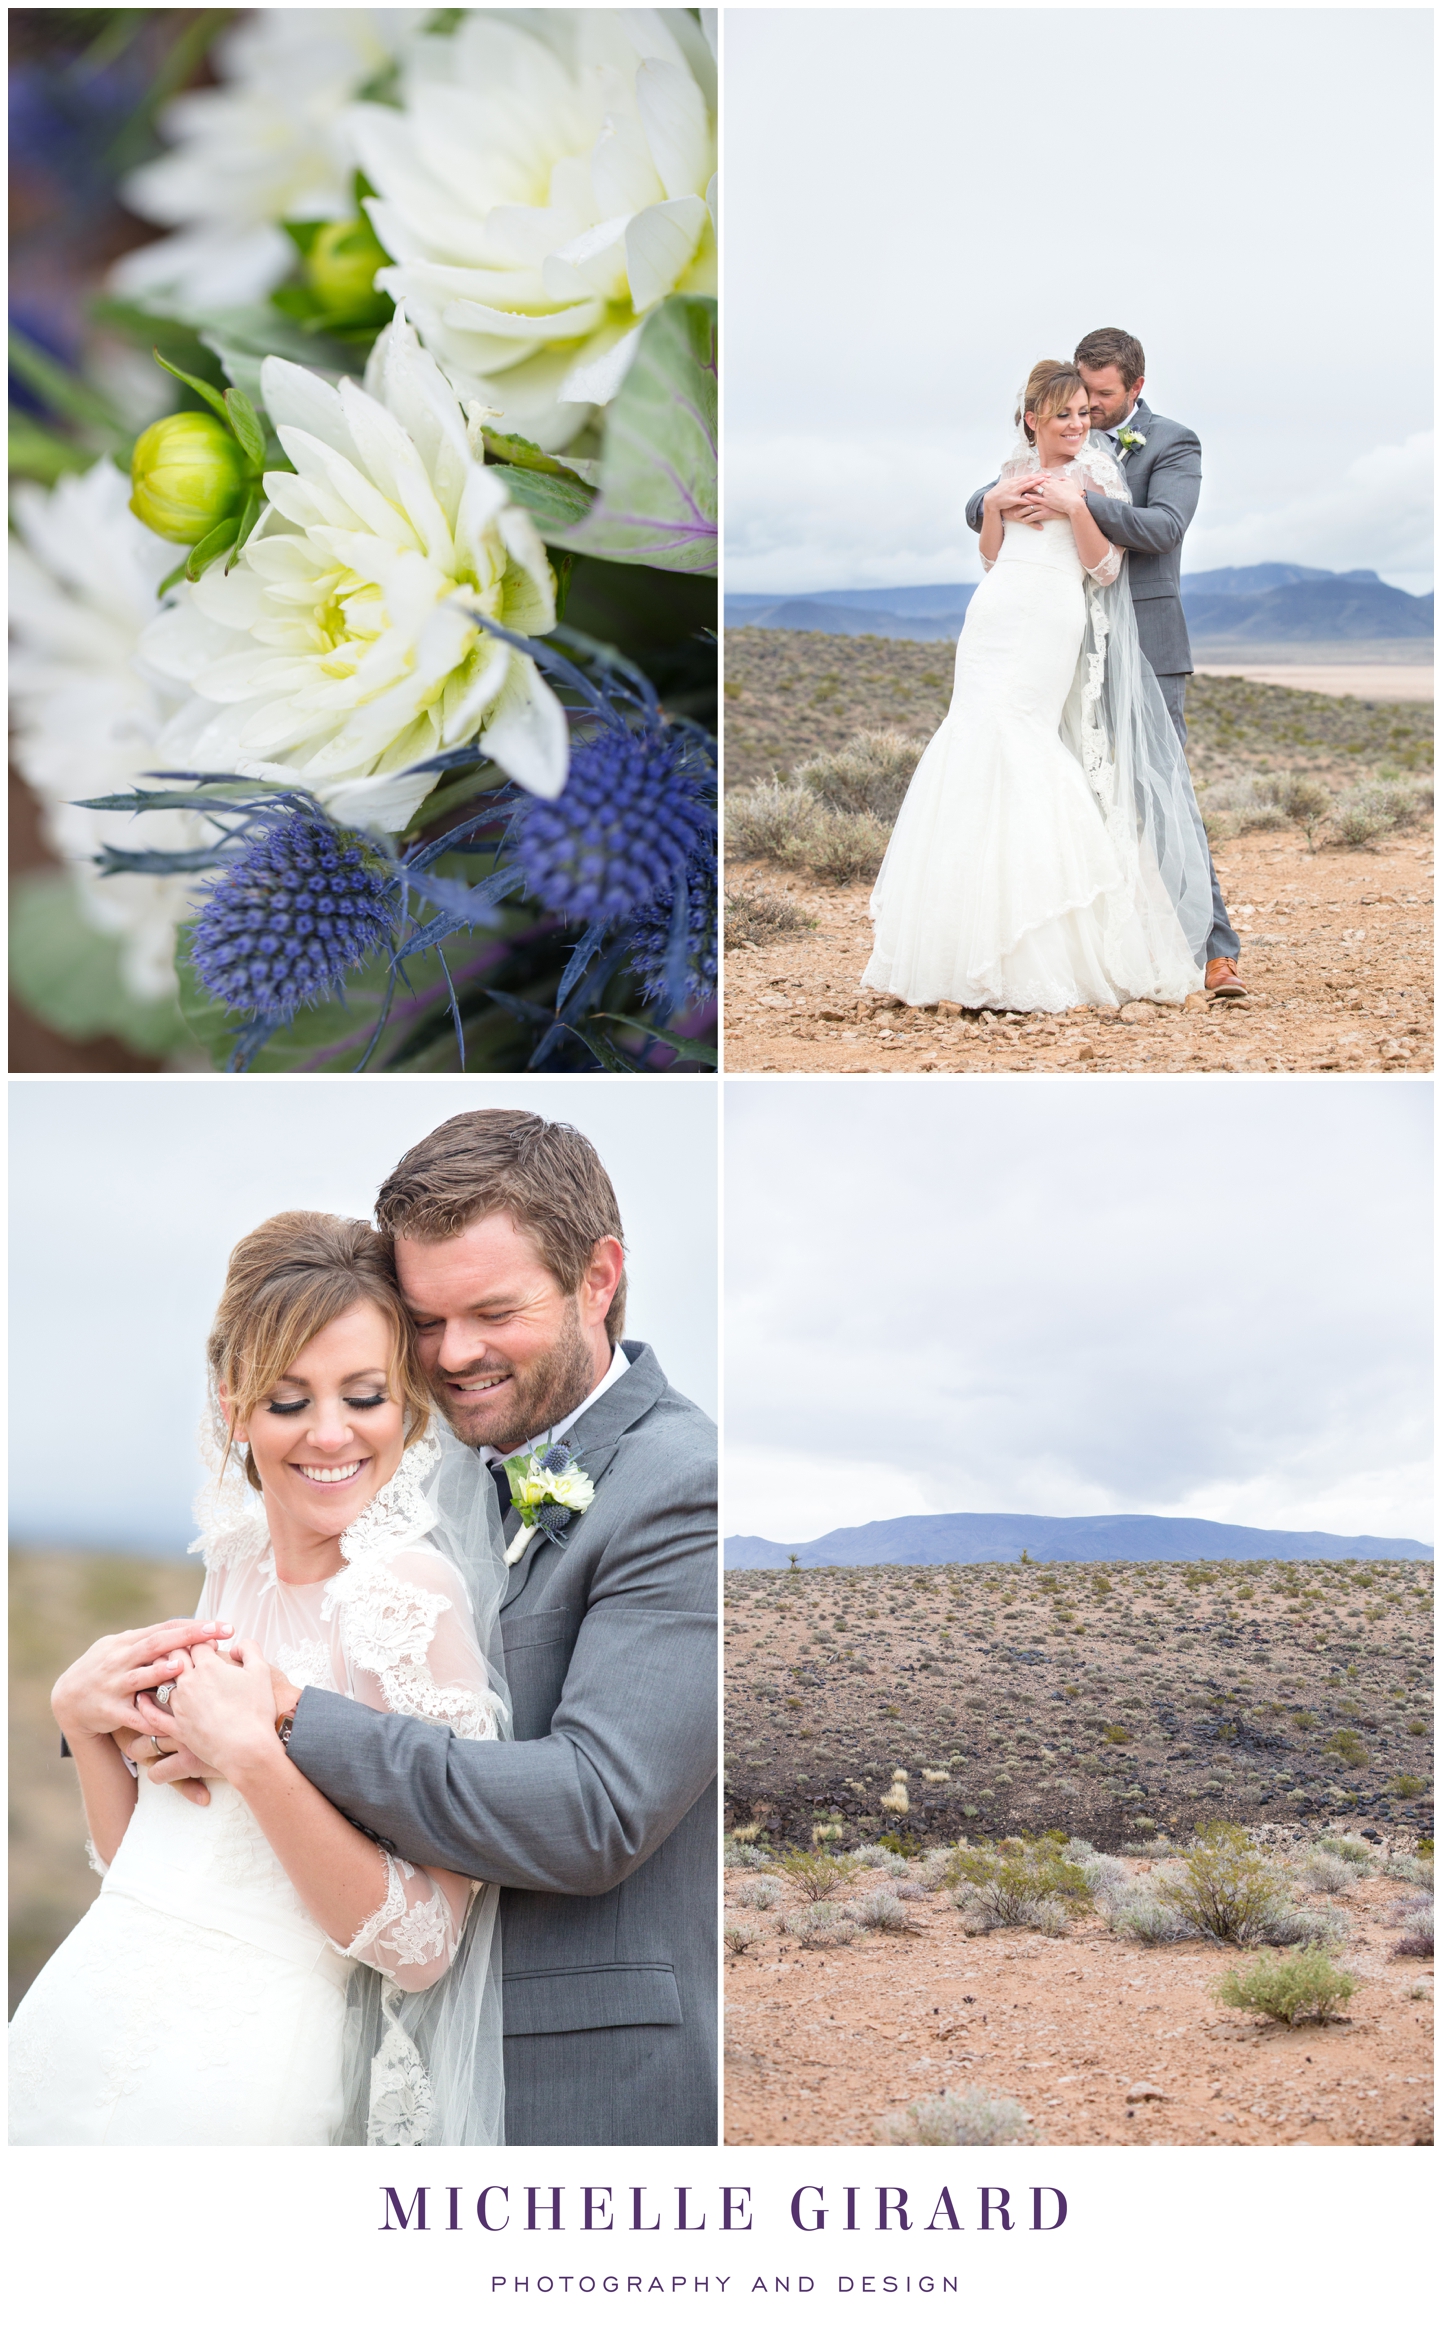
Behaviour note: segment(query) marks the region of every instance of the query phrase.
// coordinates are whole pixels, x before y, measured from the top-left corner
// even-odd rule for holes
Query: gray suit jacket
[[[1190,644],[1180,597],[1181,544],[1197,507],[1201,482],[1201,451],[1197,435],[1180,424],[1155,414],[1141,401],[1129,425],[1148,441],[1125,456],[1121,467],[1132,498],[1129,505],[1089,492],[1086,503],[1102,534],[1128,552],[1128,577],[1142,652],[1157,675],[1191,672]],[[967,522],[973,531],[981,531],[983,498],[990,486],[980,489],[967,504]]]
[[[630,1370],[581,1417],[566,1440],[598,1492],[558,1545],[534,1535],[508,1583],[501,1630],[514,1713],[512,1740],[473,1743],[420,1720],[381,1714],[324,1689],[303,1691],[290,1740],[290,1757],[333,1802],[414,1859],[500,1884],[508,2144],[713,2144],[718,2140],[716,1950],[717,1814],[715,1429],[698,1409],[669,1387],[648,1345],[624,1343]]]

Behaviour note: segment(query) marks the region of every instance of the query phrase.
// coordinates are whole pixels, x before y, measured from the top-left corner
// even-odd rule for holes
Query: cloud
[[[1133,1092],[1111,1087],[744,1086],[727,1095],[727,1531],[807,1539],[860,1518],[932,1510],[1185,1513],[1264,1524],[1425,1536],[1428,1198],[1426,1093],[1383,1087],[1191,1084]]]
[[[1306,492],[1269,507],[1245,509],[1233,493],[1216,514],[1207,502],[1187,538],[1185,562],[1189,572],[1275,560],[1323,566],[1336,571],[1370,567],[1395,587],[1419,593],[1431,590],[1434,439],[1430,432],[1413,434],[1400,444],[1378,444],[1343,468],[1333,483],[1319,478]]]
[[[980,580],[976,538],[965,525],[966,500],[993,477],[1007,448],[1005,431],[977,429],[943,438],[912,436],[903,444],[833,435],[744,436],[727,447],[727,584],[730,591],[798,594],[822,589]],[[1333,482],[1311,482],[1303,493],[1287,475],[1278,499],[1276,476],[1246,451],[1233,463],[1206,452],[1203,501],[1184,550],[1187,572],[1273,561],[1297,562],[1340,572],[1369,567],[1395,587],[1419,593],[1431,589],[1433,436],[1418,432],[1401,443],[1377,445],[1339,470]],[[1213,479],[1228,481],[1220,497]]]

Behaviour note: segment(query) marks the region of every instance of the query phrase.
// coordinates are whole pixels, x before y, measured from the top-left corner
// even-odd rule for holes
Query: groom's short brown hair
[[[1134,336],[1114,327],[1104,327],[1086,335],[1078,344],[1074,353],[1074,362],[1094,372],[1115,365],[1124,384],[1129,389],[1145,376],[1145,356],[1141,344]]]
[[[613,1185],[592,1144],[573,1127],[522,1110],[491,1108],[453,1116],[407,1152],[383,1184],[376,1202],[376,1220],[382,1231],[428,1243],[445,1242],[490,1213],[505,1213],[532,1238],[550,1272],[569,1296],[578,1293],[598,1240],[609,1237],[625,1242]],[[613,1345],[623,1332],[627,1286],[623,1271],[605,1323]]]

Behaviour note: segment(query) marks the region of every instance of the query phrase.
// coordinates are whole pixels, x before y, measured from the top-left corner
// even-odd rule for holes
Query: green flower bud
[[[131,511],[156,534],[174,543],[194,545],[239,509],[249,482],[249,468],[243,451],[219,418],[207,412],[181,412],[152,423],[137,440],[132,461]]]
[[[393,309],[389,298],[373,288],[376,270],[392,262],[376,237],[367,218],[326,222],[318,231],[303,262],[303,274],[326,319],[338,325],[361,325],[388,320]]]

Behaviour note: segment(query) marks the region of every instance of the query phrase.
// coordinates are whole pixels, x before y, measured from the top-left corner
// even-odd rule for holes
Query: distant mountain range
[[[1052,1561],[1432,1560],[1432,1548],[1414,1540],[1261,1529],[1196,1520],[1127,1515],[1063,1518],[1030,1515],[957,1513],[907,1516],[834,1530],[806,1545],[786,1545],[755,1536],[733,1536],[725,1542],[725,1566],[733,1569],[786,1568],[794,1551],[801,1568],[888,1564],[929,1565],[1017,1561],[1025,1548],[1035,1560]]]
[[[1274,562],[1183,576],[1182,597],[1192,639],[1212,651],[1223,645],[1283,645],[1323,641],[1343,643],[1426,638],[1433,633],[1433,595],[1415,596],[1387,585],[1370,569],[1342,573]],[[955,640],[976,584],[957,584],[816,592],[802,596],[729,593],[724,604],[726,626],[815,631],[842,636],[870,635],[930,642]]]

